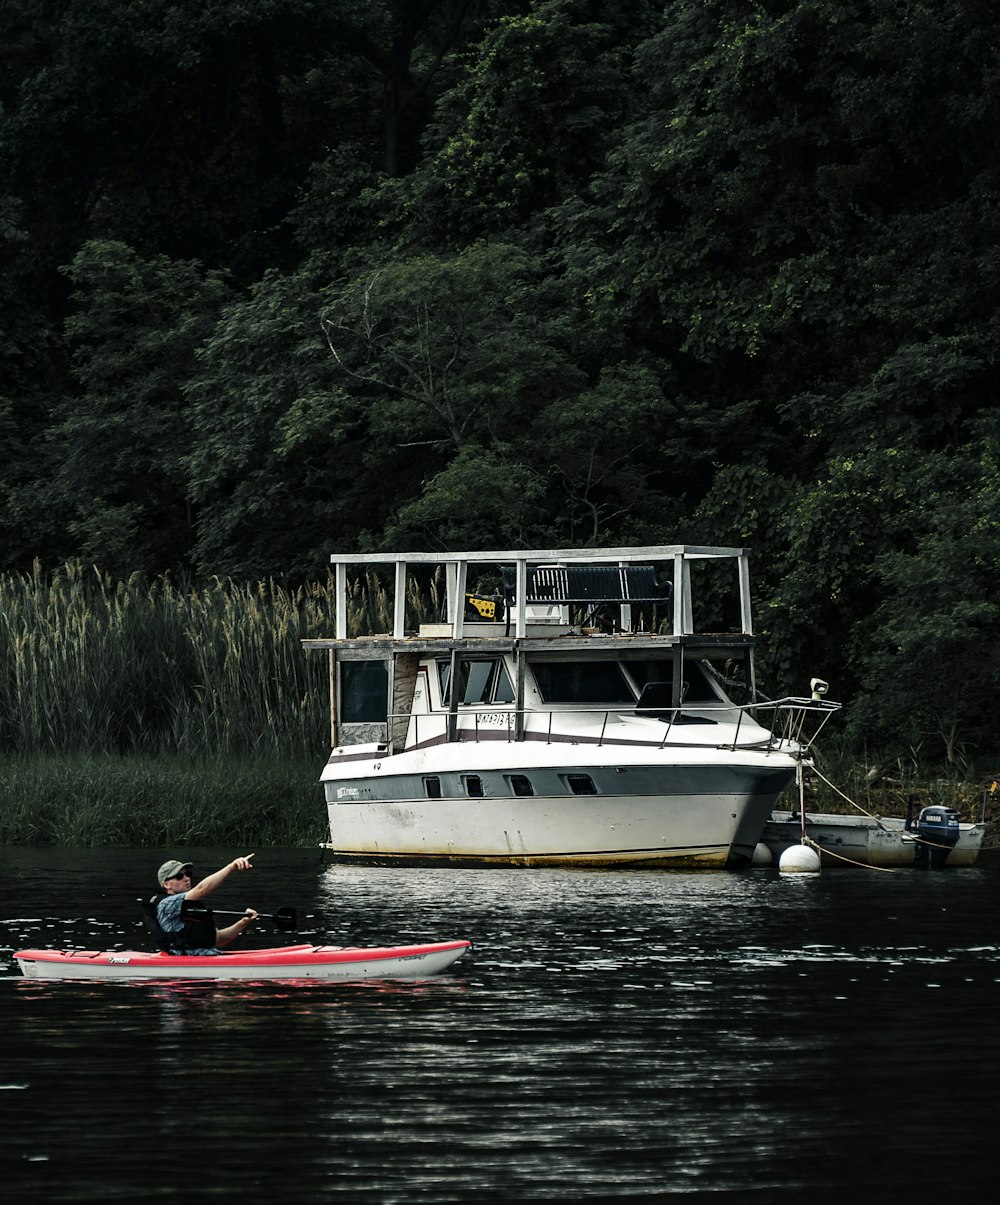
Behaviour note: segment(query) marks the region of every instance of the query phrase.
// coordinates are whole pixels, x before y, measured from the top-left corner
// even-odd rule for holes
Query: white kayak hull
[[[25,977],[36,979],[63,980],[313,980],[344,981],[368,979],[419,979],[444,971],[472,948],[472,942],[464,940],[398,947],[349,948],[307,945],[206,956],[182,956],[137,951],[25,950],[14,953]]]

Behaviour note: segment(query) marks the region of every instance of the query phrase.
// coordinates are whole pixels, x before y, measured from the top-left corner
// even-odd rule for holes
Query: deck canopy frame
[[[525,638],[528,622],[527,582],[529,568],[548,565],[581,566],[607,565],[622,567],[636,564],[671,563],[673,570],[672,597],[673,613],[672,632],[675,637],[695,635],[691,589],[692,564],[706,560],[734,560],[737,564],[741,635],[753,635],[750,599],[748,554],[741,548],[671,545],[638,548],[564,549],[438,553],[417,552],[390,554],[331,555],[336,581],[335,642],[347,641],[347,590],[349,569],[360,566],[393,566],[395,579],[392,640],[405,640],[405,608],[407,575],[410,565],[441,566],[445,568],[447,621],[453,641],[462,639],[465,625],[465,600],[470,565],[513,566],[516,583],[515,615],[512,634],[517,639]],[[622,610],[628,611],[628,603],[623,601]]]
[[[742,548],[681,545],[641,547],[494,551],[333,554],[330,559],[335,571],[336,604],[334,637],[303,640],[306,649],[325,649],[329,654],[332,743],[338,745],[336,661],[385,659],[389,673],[389,700],[394,699],[396,653],[446,654],[451,660],[452,681],[457,680],[457,661],[463,656],[513,652],[517,663],[516,708],[519,730],[523,716],[524,651],[570,654],[582,648],[594,651],[593,637],[555,624],[550,634],[531,627],[529,588],[530,572],[541,566],[594,566],[671,565],[671,632],[661,635],[643,633],[643,638],[673,647],[675,703],[679,707],[683,657],[687,655],[708,654],[714,649],[743,653],[751,697],[756,697],[748,553]],[[706,560],[735,562],[740,630],[715,634],[696,631],[692,598],[692,567]],[[391,567],[394,575],[393,632],[351,637],[348,633],[347,599],[350,570],[365,566]],[[506,626],[467,621],[465,605],[470,566],[506,567],[514,582],[513,623]],[[446,623],[434,626],[434,634],[416,635],[406,632],[406,591],[409,569],[416,566],[444,567],[446,590]],[[621,632],[601,637],[601,649],[611,655],[634,646],[629,602],[621,600]],[[458,703],[453,697],[450,710],[455,713]],[[396,743],[387,729],[389,744]],[[454,731],[455,715],[448,726]]]

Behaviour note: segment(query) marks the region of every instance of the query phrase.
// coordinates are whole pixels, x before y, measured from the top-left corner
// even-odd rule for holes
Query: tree
[[[932,458],[911,481],[912,493],[921,500],[913,516],[916,538],[889,546],[876,560],[881,602],[868,623],[858,622],[852,644],[863,686],[851,719],[851,729],[889,751],[921,749],[926,755],[941,756],[952,767],[965,767],[975,753],[995,746],[995,718],[1000,701],[1000,614],[996,583],[1000,574],[1000,483],[996,473],[1000,443],[995,418],[986,422],[979,456],[941,456]]]
[[[181,397],[183,379],[193,363],[194,350],[213,324],[215,312],[229,293],[224,278],[193,263],[176,263],[161,255],[148,261],[120,242],[89,242],[67,268],[75,309],[66,324],[74,388],[53,402],[46,416],[46,437],[35,452],[46,466],[48,478],[43,492],[24,477],[10,493],[11,509],[37,530],[49,531],[55,558],[84,557],[98,561],[104,569],[125,574],[138,569],[157,571],[186,563],[191,521],[181,460],[189,450],[189,428]]]
[[[379,482],[362,468],[365,449],[363,418],[352,397],[337,385],[318,321],[329,288],[326,262],[312,261],[295,274],[270,272],[245,297],[226,306],[198,351],[196,366],[182,388],[194,435],[185,464],[188,490],[199,511],[193,558],[200,572],[228,574],[237,578],[277,575],[300,579],[314,575],[338,539],[351,539],[378,515]]]
[[[344,380],[370,400],[372,434],[396,445],[461,448],[469,442],[488,440],[519,420],[529,403],[536,404],[551,393],[557,376],[574,371],[557,348],[560,317],[546,311],[538,286],[543,266],[514,245],[479,243],[454,256],[403,256],[351,281],[326,309],[322,321],[333,358]]]
[[[369,467],[393,482],[388,513],[419,495],[458,456],[465,465],[476,462],[478,455],[502,444],[552,397],[574,388],[582,379],[566,354],[563,317],[546,293],[541,263],[515,246],[480,242],[457,255],[397,257],[354,279],[332,294],[322,320],[340,387],[351,394],[365,418]],[[453,492],[455,473],[444,478]]]
[[[341,6],[341,16],[331,25],[332,36],[343,48],[358,56],[377,72],[382,82],[383,170],[387,176],[394,177],[411,167],[415,144],[412,131],[407,138],[406,122],[417,103],[425,97],[447,54],[461,41],[471,11],[480,6],[469,0],[388,0],[374,11],[369,3]]]
[[[484,447],[465,446],[441,470],[424,483],[419,495],[401,505],[385,532],[386,546],[410,546],[416,541],[420,546],[439,550],[530,547],[538,544],[540,531],[544,530],[546,479],[505,446]]]
[[[217,267],[224,256],[236,274],[256,271],[278,248],[273,228],[283,217],[307,164],[305,135],[319,133],[317,115],[306,105],[300,77],[316,64],[318,33],[327,8],[316,0],[224,0],[188,9],[169,0],[100,0],[85,4],[69,0],[51,20],[31,18],[33,54],[17,60],[19,85],[0,128],[0,164],[9,187],[25,201],[32,250],[49,265],[67,263],[85,238],[119,239],[144,253],[161,252],[180,259],[197,258]]]
[[[463,71],[439,100],[425,138],[428,152],[403,193],[411,239],[455,248],[480,238],[511,238],[516,229],[540,246],[548,242],[552,231],[532,228],[548,209],[584,187],[603,161],[629,103],[622,68],[632,42],[650,19],[651,6],[644,1],[625,5],[576,0],[544,0],[523,13],[506,15],[487,30],[480,45],[463,59]]]
[[[76,389],[54,404],[47,440],[51,476],[45,495],[35,508],[63,518],[62,556],[82,556],[99,562],[104,570],[126,574],[138,569],[157,571],[186,564],[191,538],[192,515],[186,491],[183,458],[190,450],[190,425],[179,385],[193,368],[195,351],[210,331],[229,290],[224,278],[193,262],[175,262],[162,255],[145,260],[124,244],[94,241],[84,246],[68,269],[74,309],[66,325]],[[26,487],[19,492],[23,511],[30,508]]]
[[[606,366],[593,385],[558,394],[535,415],[529,431],[516,442],[526,460],[541,467],[549,484],[545,508],[551,531],[560,546],[619,544],[672,541],[680,515],[665,497],[664,478],[670,472],[672,458],[662,451],[678,413],[660,378],[663,366],[625,362]]]
[[[591,204],[571,197],[563,207],[579,238],[572,262],[584,285],[598,276],[606,285],[589,293],[594,309],[610,311],[637,342],[670,357],[692,398],[711,397],[717,414],[755,400],[754,433],[774,436],[770,463],[813,471],[832,441],[842,450],[860,416],[843,410],[859,388],[907,360],[951,357],[952,404],[946,421],[930,407],[916,404],[900,416],[897,396],[892,426],[913,426],[926,447],[942,438],[962,439],[985,394],[986,376],[975,370],[959,383],[957,358],[971,369],[994,338],[987,296],[997,286],[997,179],[987,128],[997,115],[992,23],[983,7],[967,3],[944,15],[916,0],[889,10],[860,0],[847,4],[762,4],[748,12],[725,0],[671,5],[657,30],[636,52],[636,70],[650,82],[649,101],[624,129],[593,186]],[[786,453],[790,436],[797,448],[792,462]]]

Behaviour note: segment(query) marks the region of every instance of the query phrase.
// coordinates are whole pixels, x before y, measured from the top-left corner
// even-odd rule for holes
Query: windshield
[[[722,696],[713,686],[708,673],[698,661],[684,661],[684,683],[681,697],[684,704],[718,704],[724,700]],[[631,660],[626,663],[627,671],[636,683],[640,691],[649,683],[658,682],[670,683],[672,679],[672,668],[670,663],[662,660]]]
[[[663,658],[616,661],[532,661],[531,667],[542,701],[547,704],[585,704],[610,705],[635,703],[645,687],[655,685],[664,688],[656,694],[663,696],[668,706],[672,691],[672,661]],[[716,705],[727,701],[700,663],[686,660],[681,700],[686,705]]]
[[[550,704],[600,704],[635,703],[636,695],[626,678],[619,663],[614,661],[580,661],[576,662],[536,662],[532,664],[532,671],[543,702]]]

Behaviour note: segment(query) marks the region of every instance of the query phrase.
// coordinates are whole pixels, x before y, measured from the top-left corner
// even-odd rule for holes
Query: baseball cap
[[[157,876],[157,881],[159,885],[167,880],[173,878],[183,869],[192,869],[193,863],[173,859],[166,862],[160,866]]]

